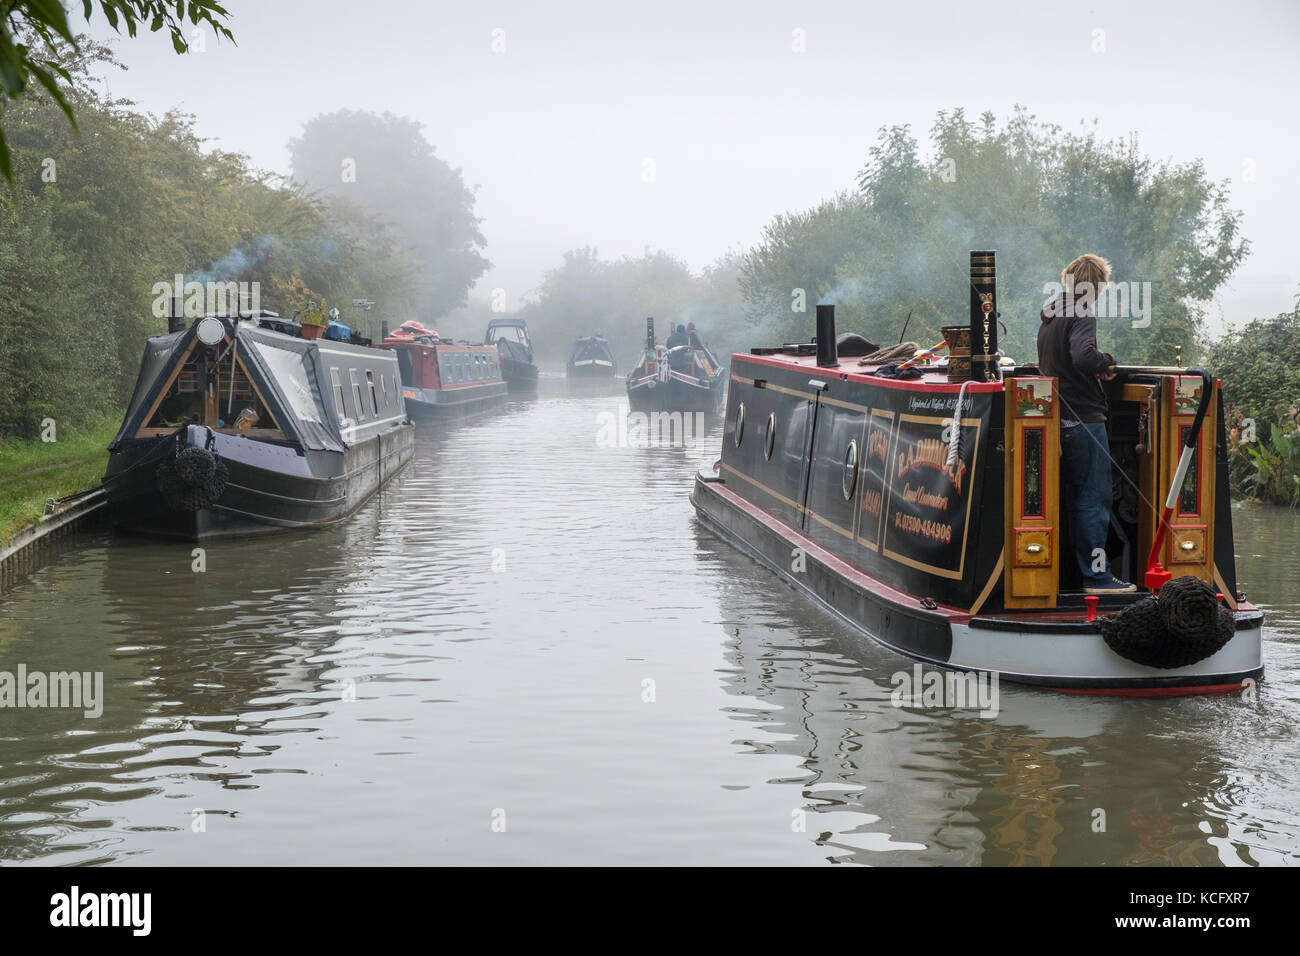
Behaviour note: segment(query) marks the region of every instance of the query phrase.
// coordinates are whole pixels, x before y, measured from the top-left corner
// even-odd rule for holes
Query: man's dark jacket
[[[1041,323],[1037,338],[1038,362],[1042,374],[1057,378],[1062,405],[1062,419],[1091,423],[1107,421],[1108,408],[1105,394],[1097,375],[1116,363],[1110,354],[1098,352],[1096,341],[1096,322],[1089,307],[1077,302],[1070,303],[1063,292],[1060,297],[1049,304],[1040,314]]]

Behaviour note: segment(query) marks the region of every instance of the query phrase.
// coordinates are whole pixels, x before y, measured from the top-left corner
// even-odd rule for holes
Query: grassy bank
[[[99,485],[107,459],[107,446],[118,428],[118,419],[113,419],[77,429],[67,427],[57,430],[57,441],[0,439],[0,547],[8,542],[17,531],[37,520],[43,513],[46,499],[65,496]]]

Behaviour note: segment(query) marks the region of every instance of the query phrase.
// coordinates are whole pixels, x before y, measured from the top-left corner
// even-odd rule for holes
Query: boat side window
[[[745,419],[745,406],[744,402],[740,402],[738,406],[736,418],[734,438],[734,443],[736,447],[740,447],[743,439]]]
[[[358,420],[364,420],[365,416],[362,401],[362,393],[356,369],[349,369],[349,378],[353,393]]]
[[[336,416],[340,422],[347,417],[344,399],[344,393],[341,382],[338,368],[330,368],[330,374],[334,395],[334,400],[336,408]]]
[[[767,424],[767,433],[765,437],[764,455],[766,460],[770,460],[774,450],[776,420],[774,411],[769,416]]]
[[[379,408],[374,377],[374,371],[367,369],[365,372],[372,411],[376,418],[379,414]]]

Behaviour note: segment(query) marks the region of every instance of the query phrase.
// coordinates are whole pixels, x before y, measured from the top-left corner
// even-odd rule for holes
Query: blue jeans
[[[1061,462],[1064,494],[1063,509],[1072,536],[1077,563],[1085,587],[1106,582],[1110,576],[1109,562],[1105,554],[1112,498],[1112,476],[1106,425],[1102,423],[1083,423],[1061,430]],[[1101,572],[1093,570],[1097,554],[1101,555]]]

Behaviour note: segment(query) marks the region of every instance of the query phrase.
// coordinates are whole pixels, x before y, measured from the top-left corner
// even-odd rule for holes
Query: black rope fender
[[[174,454],[160,463],[155,474],[156,487],[171,507],[188,511],[196,511],[210,507],[220,499],[226,490],[229,476],[228,467],[214,449],[215,437],[209,432],[207,447],[201,448],[177,443]]]
[[[1148,596],[1099,622],[1103,640],[1112,651],[1133,662],[1162,669],[1182,667],[1204,660],[1220,650],[1235,635],[1235,618],[1230,609],[1221,604],[1213,587],[1193,576],[1182,576],[1168,582],[1162,587],[1158,598]]]

